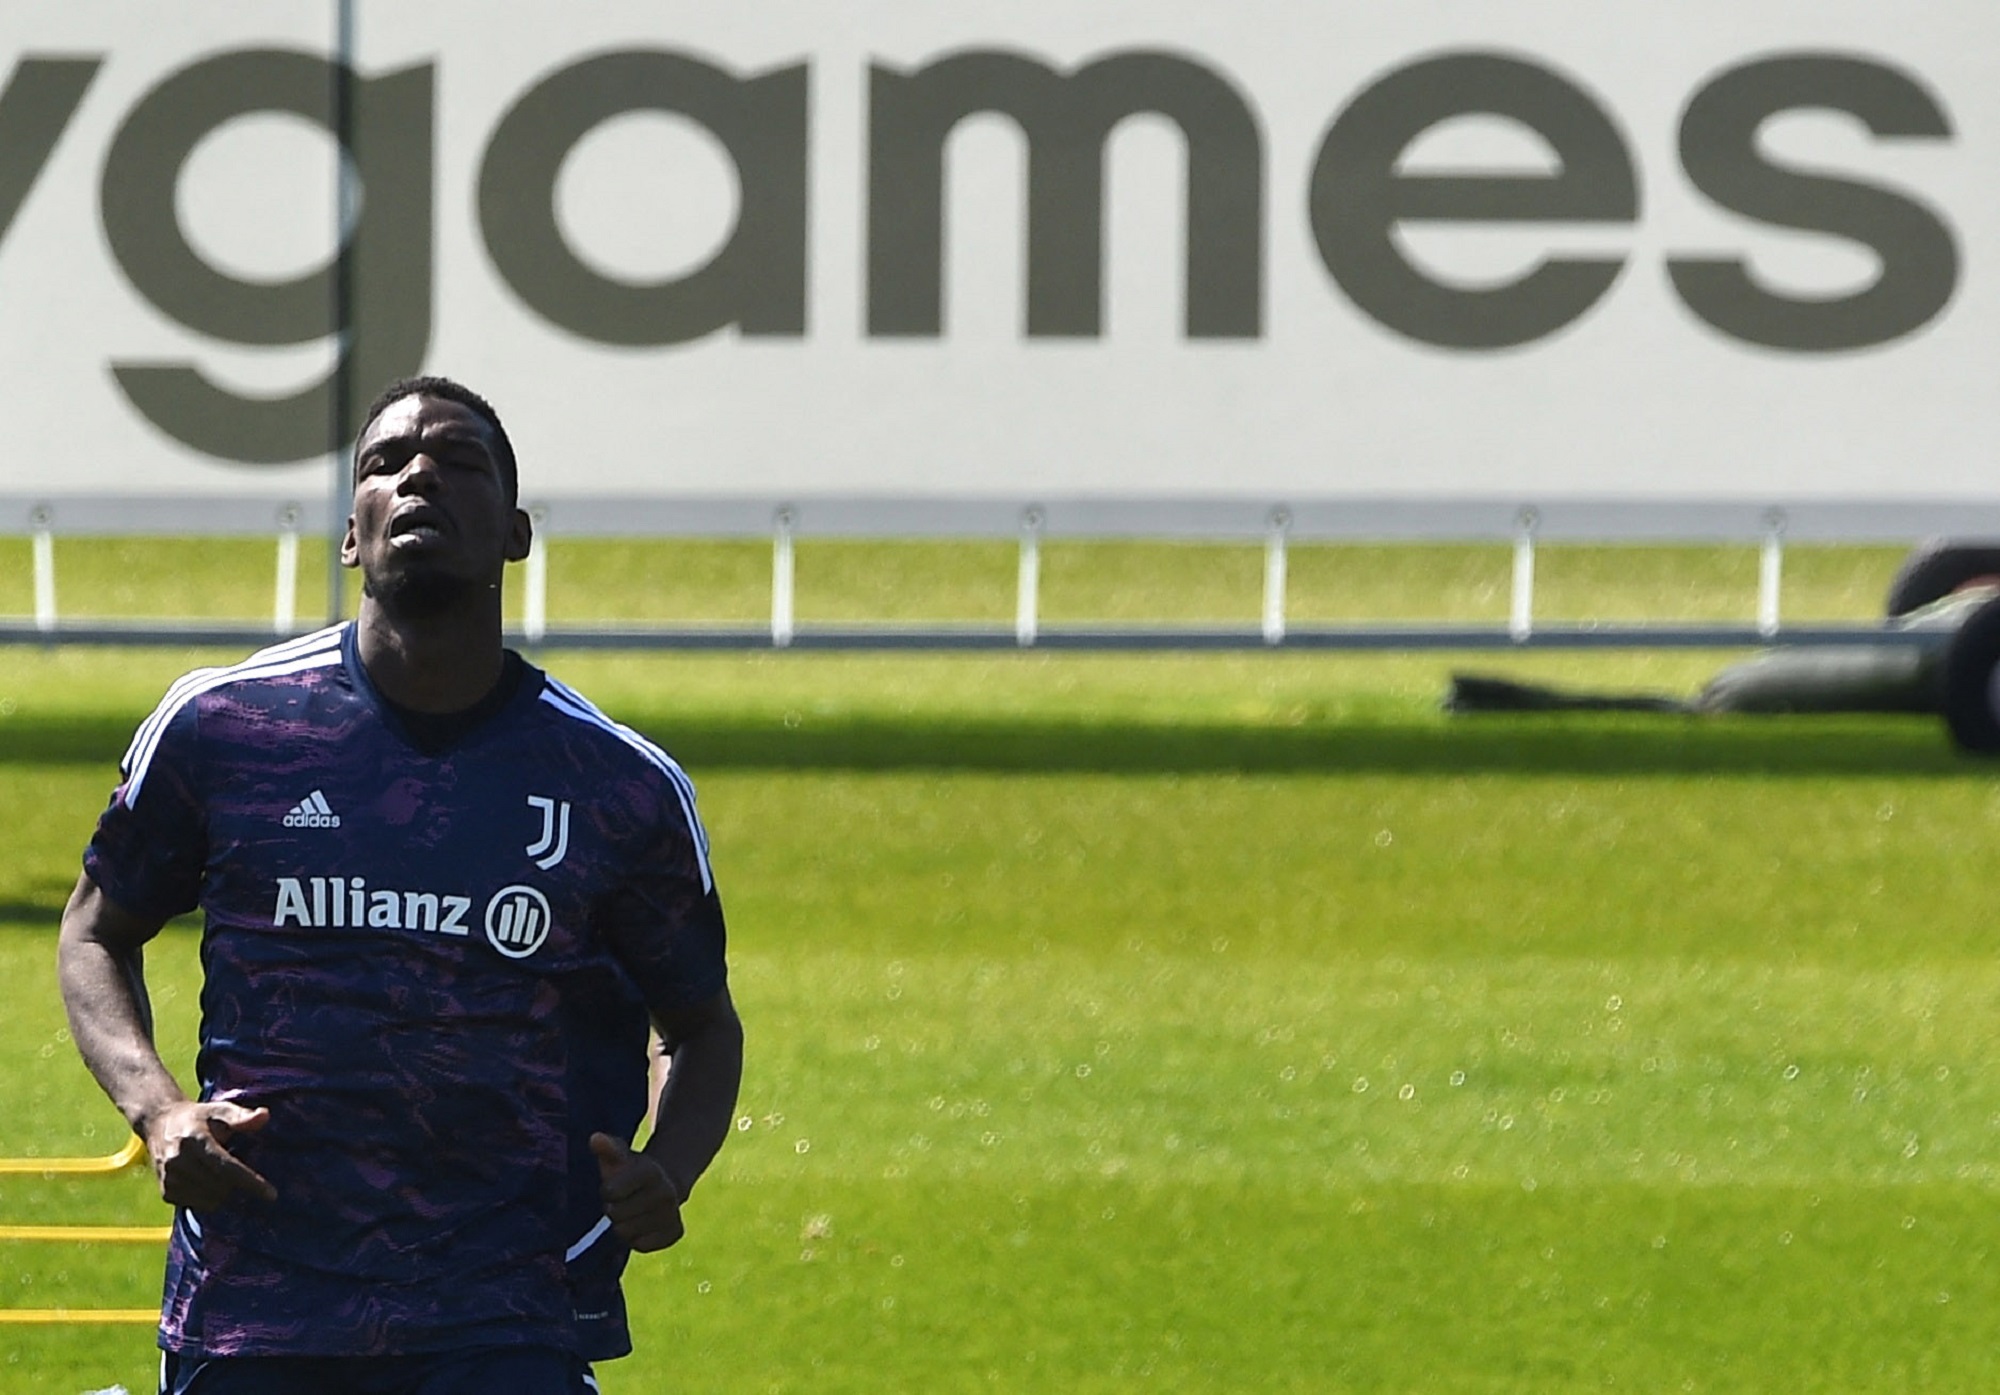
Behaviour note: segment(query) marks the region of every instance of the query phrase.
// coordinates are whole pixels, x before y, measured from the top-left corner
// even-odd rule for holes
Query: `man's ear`
[[[513,512],[504,555],[506,562],[517,562],[525,560],[533,547],[533,527],[531,518],[525,510],[516,508]]]
[[[339,562],[343,567],[352,568],[358,566],[359,559],[354,517],[349,515],[339,551]]]

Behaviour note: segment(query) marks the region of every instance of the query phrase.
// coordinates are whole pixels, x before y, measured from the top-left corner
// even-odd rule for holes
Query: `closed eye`
[[[400,470],[409,457],[410,451],[391,452],[375,448],[362,457],[356,474],[363,477],[386,473],[393,473]]]

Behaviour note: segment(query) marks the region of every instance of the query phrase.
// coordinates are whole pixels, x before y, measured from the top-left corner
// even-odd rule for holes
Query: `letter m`
[[[1154,52],[1121,52],[1087,64],[1066,77],[1030,56],[967,51],[907,73],[876,64],[871,68],[868,236],[868,326],[870,335],[936,337],[942,332],[944,146],[952,130],[972,113],[995,112],[1011,118],[1027,139],[1027,334],[1032,337],[1094,337],[1101,333],[1105,144],[1117,123],[1141,112],[1162,115],[1178,126],[1187,143],[1185,333],[1192,338],[1255,338],[1261,333],[1263,290],[1262,145],[1257,123],[1240,94],[1219,74],[1184,57]]]

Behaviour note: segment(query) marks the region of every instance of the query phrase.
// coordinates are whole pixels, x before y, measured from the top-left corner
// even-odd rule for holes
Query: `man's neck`
[[[436,615],[414,618],[391,615],[374,598],[363,596],[357,623],[357,646],[371,683],[393,704],[415,712],[446,713],[468,709],[484,698],[501,678],[504,662],[497,591],[467,598],[479,614],[467,614],[458,606]]]

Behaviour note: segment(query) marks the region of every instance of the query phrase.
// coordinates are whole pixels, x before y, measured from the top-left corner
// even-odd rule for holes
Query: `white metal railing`
[[[49,633],[55,630],[57,623],[57,602],[52,510],[42,507],[31,511],[32,543],[33,600],[35,626],[38,632]]]
[[[299,549],[299,510],[291,505],[279,510],[275,589],[273,609],[273,632],[279,635],[291,634],[297,629],[296,601]]]
[[[1023,512],[1021,520],[1017,580],[1016,615],[1014,630],[1016,642],[1020,647],[1031,647],[1035,642],[1039,633],[1040,544],[1045,519],[1041,509],[1032,506]]]
[[[1772,509],[1765,514],[1765,528],[1760,550],[1759,589],[1757,624],[1759,633],[1767,638],[1777,635],[1780,629],[1780,609],[1785,516],[1782,510]]]
[[[546,523],[546,510],[538,508],[529,510],[533,526],[531,549],[523,564],[524,619],[523,630],[525,639],[531,644],[543,642],[547,632],[547,547],[543,535]]]
[[[793,515],[789,508],[780,508],[775,512],[773,524],[773,570],[771,630],[771,645],[776,648],[785,648],[791,644],[794,631],[795,574],[792,529]]]
[[[1985,501],[1796,502],[1782,507],[1702,501],[1565,501],[1527,505],[1496,500],[1314,500],[1272,504],[1248,500],[1078,499],[1048,501],[827,498],[775,503],[756,499],[552,499],[531,503],[536,541],[524,565],[522,638],[528,642],[723,647],[1368,647],[1379,648],[1800,642],[1861,635],[1894,638],[1867,626],[1788,628],[1782,624],[1783,559],[1786,541],[1910,542],[1937,534],[2000,536],[2000,503]],[[63,620],[57,602],[57,544],[59,535],[257,535],[276,537],[274,598],[268,632],[287,635],[300,629],[296,598],[301,534],[329,528],[325,502],[90,497],[0,500],[0,532],[32,539],[33,614],[30,626],[0,622],[0,639],[85,640],[100,642],[250,637],[249,626],[189,621],[125,625]],[[548,547],[555,537],[768,537],[772,548],[771,615],[767,630],[714,626],[564,629],[550,623]],[[1018,549],[1015,619],[1007,632],[970,626],[799,626],[795,619],[795,544],[801,538],[1015,538]],[[1046,626],[1040,615],[1041,548],[1049,537],[1263,541],[1262,615],[1257,626]],[[1287,615],[1289,549],[1307,541],[1511,542],[1512,581],[1505,627],[1448,625],[1293,625]],[[1686,542],[1755,544],[1760,554],[1754,620],[1746,624],[1542,625],[1534,618],[1537,548],[1554,539],[1605,543]]]
[[[1531,636],[1533,628],[1533,594],[1535,563],[1535,537],[1540,515],[1531,507],[1523,507],[1518,514],[1515,530],[1508,635],[1515,642],[1525,641]]]
[[[1278,645],[1284,641],[1286,623],[1286,593],[1288,577],[1288,536],[1291,520],[1289,510],[1279,507],[1272,509],[1265,538],[1265,561],[1261,632],[1266,645]]]

